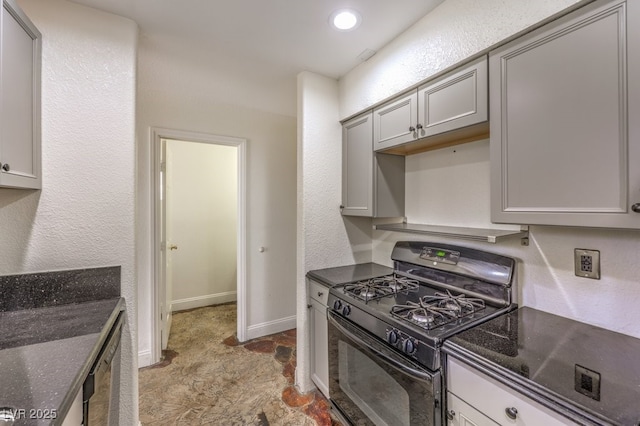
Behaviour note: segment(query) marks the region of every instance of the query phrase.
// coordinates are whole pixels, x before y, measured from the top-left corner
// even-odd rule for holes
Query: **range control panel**
[[[422,259],[454,265],[458,263],[460,256],[460,252],[442,249],[431,247],[424,247],[420,256]]]

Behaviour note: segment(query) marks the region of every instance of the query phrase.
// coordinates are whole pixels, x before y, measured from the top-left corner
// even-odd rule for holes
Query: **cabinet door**
[[[632,212],[631,206],[640,201],[640,164],[637,160],[640,138],[637,116],[640,112],[638,86],[640,43],[637,39],[639,20],[637,2],[611,1],[597,1],[490,53],[491,121],[491,192],[492,218],[493,222],[581,226],[640,228],[640,215]],[[635,89],[628,91],[627,74],[630,87]]]
[[[328,362],[328,326],[327,321],[326,306],[320,303],[315,300],[311,299],[310,326],[310,340],[311,344],[310,351],[311,378],[321,392],[329,399],[329,389],[328,385],[329,381]]]
[[[421,87],[418,92],[418,106],[419,116],[418,121],[419,137],[427,137],[488,121],[488,82],[487,57],[483,56],[459,69]]]
[[[456,360],[451,357],[447,357],[447,389],[478,411],[484,416],[502,425],[512,425],[523,426],[534,425],[557,426],[577,426],[575,422],[557,413],[526,396],[500,383],[472,367]],[[489,422],[481,421],[483,417],[468,417],[479,425],[494,424]],[[450,405],[446,409],[451,410]],[[471,413],[468,409],[465,413]]]
[[[0,25],[1,38],[0,51],[1,58],[0,63],[0,164],[0,186],[41,189],[40,121],[40,33],[12,0],[4,0]]]
[[[373,126],[372,113],[368,113],[357,117],[343,124],[342,180],[342,214],[356,216],[373,216],[373,160],[372,137]]]
[[[418,138],[417,127],[417,94],[415,90],[374,109],[374,150],[379,150],[403,144],[414,140]]]
[[[477,410],[460,399],[450,392],[447,392],[447,417],[449,426],[498,426],[498,424]]]

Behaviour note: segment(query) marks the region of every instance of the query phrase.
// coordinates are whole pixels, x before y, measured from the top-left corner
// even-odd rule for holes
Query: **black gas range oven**
[[[515,309],[516,305],[512,302],[511,287],[515,270],[515,262],[512,258],[464,247],[428,242],[398,242],[393,249],[394,274],[332,287],[328,297],[329,348],[329,389],[332,405],[339,410],[340,414],[355,425],[391,425],[395,426],[438,425],[442,424],[442,386],[440,348],[444,340],[457,333]]]

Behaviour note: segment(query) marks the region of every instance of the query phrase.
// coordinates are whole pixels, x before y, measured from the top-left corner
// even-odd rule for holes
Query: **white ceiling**
[[[133,19],[139,26],[142,39],[153,40],[153,44],[170,44],[173,51],[181,51],[181,61],[189,54],[193,63],[224,64],[223,73],[234,79],[240,78],[250,84],[265,86],[281,85],[286,82],[295,88],[295,76],[304,69],[334,78],[339,78],[360,63],[358,57],[365,49],[378,50],[437,6],[444,0],[180,0],[73,0],[74,2]],[[337,32],[328,25],[331,12],[343,8],[353,8],[362,15],[362,23],[356,30],[349,32]],[[215,74],[220,77],[220,69]]]

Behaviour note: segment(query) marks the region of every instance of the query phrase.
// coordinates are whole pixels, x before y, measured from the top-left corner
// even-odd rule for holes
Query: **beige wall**
[[[166,252],[171,256],[173,295],[170,305],[173,311],[188,309],[236,300],[237,265],[237,165],[238,149],[234,147],[192,142],[169,140],[167,146],[167,230],[168,244],[175,244],[179,249]]]
[[[180,69],[198,69],[194,75],[174,73],[174,66],[164,66],[176,60],[142,39],[139,46],[138,99],[138,120],[137,181],[138,199],[137,212],[139,249],[138,253],[139,269],[138,281],[140,302],[139,323],[140,332],[139,351],[141,362],[150,359],[152,324],[152,252],[153,223],[151,219],[151,158],[150,127],[157,127],[247,139],[247,327],[250,336],[295,327],[296,279],[295,275],[296,165],[296,118],[218,102],[216,97],[187,95],[179,90],[180,85],[170,83],[182,78],[200,78],[199,84],[208,85],[207,74],[199,70],[200,64],[181,63]],[[265,247],[265,252],[258,252],[259,247]]]

